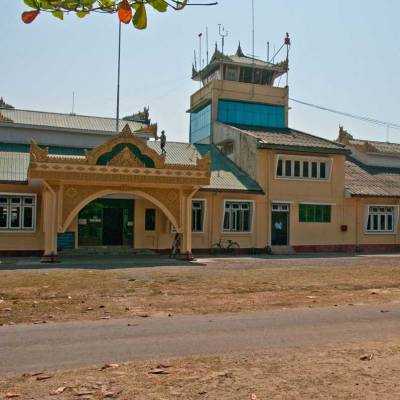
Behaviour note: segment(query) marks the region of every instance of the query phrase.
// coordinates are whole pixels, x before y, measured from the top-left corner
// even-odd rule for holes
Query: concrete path
[[[80,367],[109,362],[120,362],[138,359],[153,359],[160,360],[164,357],[213,354],[241,351],[252,351],[270,349],[283,350],[295,346],[318,345],[366,340],[382,340],[400,335],[400,304],[376,306],[350,306],[310,309],[297,309],[263,312],[198,316],[156,317],[131,320],[110,320],[7,326],[0,327],[0,375],[4,375],[34,371]]]

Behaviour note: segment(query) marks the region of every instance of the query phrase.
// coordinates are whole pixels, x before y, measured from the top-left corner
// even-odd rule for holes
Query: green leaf
[[[149,0],[149,5],[150,3],[153,7],[155,9],[160,12],[166,12],[168,8],[168,5],[166,1],[164,0]]]
[[[176,9],[178,10],[182,10],[187,4],[187,0],[180,0],[176,2]]]
[[[135,14],[132,20],[134,26],[138,29],[146,29],[147,25],[147,15],[145,5],[141,3],[137,5],[137,6]]]
[[[79,18],[83,18],[87,16],[89,13],[89,11],[77,11],[76,14]]]
[[[24,3],[29,7],[36,9],[38,9],[42,7],[42,3],[41,0],[24,0]]]
[[[61,20],[65,19],[64,18],[64,12],[60,10],[56,10],[52,12],[52,15],[57,18]]]

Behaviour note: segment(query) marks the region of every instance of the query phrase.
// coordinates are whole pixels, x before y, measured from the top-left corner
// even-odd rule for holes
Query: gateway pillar
[[[43,219],[44,241],[44,254],[40,262],[49,263],[58,262],[57,253],[57,221],[56,217],[57,213],[57,196],[55,192],[50,188],[46,188],[43,192]]]
[[[182,221],[183,230],[182,235],[182,239],[181,254],[187,259],[192,259],[192,200],[192,196],[183,196]]]

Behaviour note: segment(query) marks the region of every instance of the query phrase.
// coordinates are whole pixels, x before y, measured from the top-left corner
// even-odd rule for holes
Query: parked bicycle
[[[212,252],[217,252],[221,251],[234,252],[239,250],[240,246],[238,242],[228,239],[224,239],[220,238],[220,240],[212,245],[211,248]]]

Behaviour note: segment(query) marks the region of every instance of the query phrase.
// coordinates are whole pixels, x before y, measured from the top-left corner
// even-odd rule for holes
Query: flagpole
[[[120,68],[121,48],[121,21],[119,21],[118,40],[118,64],[117,69],[118,67],[117,80],[117,96],[116,117],[116,132],[118,135],[119,131],[119,118],[120,98]]]

